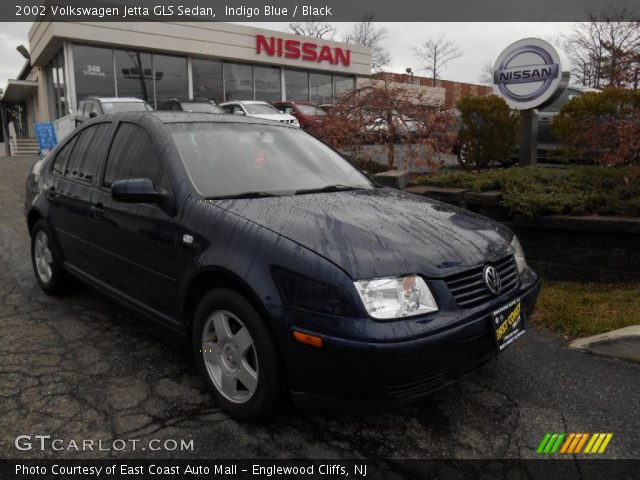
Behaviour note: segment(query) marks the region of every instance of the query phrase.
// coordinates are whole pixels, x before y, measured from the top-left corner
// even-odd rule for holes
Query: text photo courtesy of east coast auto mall
[[[147,0],[15,0],[0,7],[0,480],[210,478],[533,479],[633,479],[640,467],[640,7],[629,0],[386,2],[379,1]]]

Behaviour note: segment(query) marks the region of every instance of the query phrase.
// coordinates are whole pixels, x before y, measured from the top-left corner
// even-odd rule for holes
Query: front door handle
[[[105,212],[104,207],[102,203],[98,203],[90,206],[90,210],[91,214],[94,218],[98,219],[102,218]]]

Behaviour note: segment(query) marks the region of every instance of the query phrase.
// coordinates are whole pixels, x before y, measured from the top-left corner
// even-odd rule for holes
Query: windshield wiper
[[[329,185],[322,187],[311,189],[303,189],[295,191],[295,195],[315,193],[330,192],[349,191],[356,190],[360,190],[362,189],[359,187],[357,187],[337,184],[335,185]]]
[[[236,194],[208,197],[204,200],[210,200],[233,199],[259,198],[274,197],[279,196],[268,192],[260,191],[247,191],[249,192],[244,192]]]

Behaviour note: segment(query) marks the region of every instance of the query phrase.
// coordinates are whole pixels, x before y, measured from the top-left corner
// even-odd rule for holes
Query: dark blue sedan
[[[220,406],[232,416],[249,421],[269,416],[288,394],[299,404],[316,406],[387,405],[419,399],[483,364],[522,335],[538,294],[539,280],[527,265],[517,238],[504,226],[463,210],[417,196],[377,186],[333,150],[302,131],[277,123],[234,116],[155,112],[104,115],[84,123],[33,167],[28,179],[25,209],[31,240],[35,278],[45,292],[58,295],[72,284],[67,278],[72,275],[190,342],[198,367]]]

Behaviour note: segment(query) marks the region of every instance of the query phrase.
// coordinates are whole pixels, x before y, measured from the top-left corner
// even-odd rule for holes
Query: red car
[[[283,113],[290,114],[297,118],[300,124],[301,128],[306,129],[322,121],[322,117],[326,115],[326,111],[322,110],[317,106],[309,102],[297,102],[285,101],[283,102],[273,102],[274,106]]]

